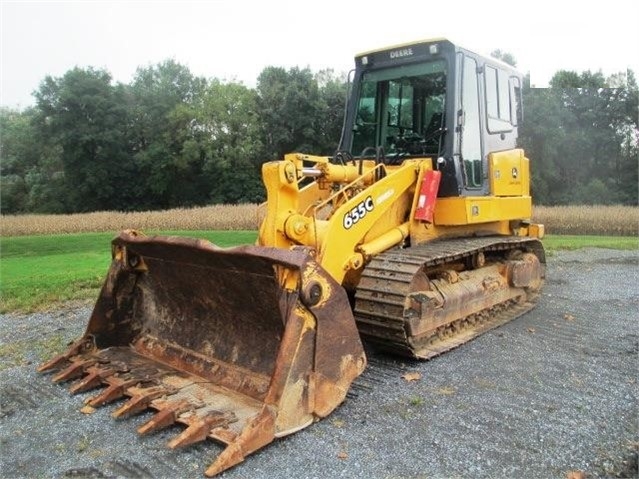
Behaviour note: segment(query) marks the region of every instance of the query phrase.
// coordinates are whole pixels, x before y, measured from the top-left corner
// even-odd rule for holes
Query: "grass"
[[[84,300],[96,298],[107,272],[110,261],[110,241],[115,235],[111,233],[92,233],[63,235],[4,237],[0,239],[0,312],[19,311],[34,311],[48,308],[54,304],[72,300]],[[222,247],[254,243],[257,235],[254,231],[170,231],[163,234],[204,238]]]
[[[0,344],[0,372],[15,366],[27,365],[33,352],[35,355],[35,360],[39,362],[50,358],[61,353],[69,347],[62,334],[58,333],[36,341],[31,339]]]
[[[546,250],[552,252],[555,250],[574,250],[589,247],[623,250],[634,250],[639,249],[639,237],[633,236],[604,236],[582,235],[548,235],[543,239],[543,243]]]
[[[47,309],[67,301],[76,300],[93,302],[97,296],[110,264],[110,241],[115,236],[114,232],[42,235],[0,237],[0,313],[16,311],[28,312]],[[632,250],[639,249],[639,238],[635,236],[609,236],[549,235],[542,241],[551,255],[554,250],[593,247]],[[257,231],[165,231],[161,232],[150,230],[148,234],[160,234],[204,238],[222,247],[254,243],[257,236]]]

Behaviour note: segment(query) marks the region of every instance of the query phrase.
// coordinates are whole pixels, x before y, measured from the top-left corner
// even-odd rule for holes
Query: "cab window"
[[[432,62],[400,66],[366,72],[362,77],[359,99],[355,116],[352,153],[357,156],[371,156],[378,146],[383,147],[385,154],[399,158],[412,155],[437,155],[441,147],[445,133],[444,118],[446,87],[446,63],[442,60]]]
[[[484,74],[486,102],[487,125],[489,133],[511,131],[516,120],[513,122],[511,115],[511,91],[508,72],[486,65]]]

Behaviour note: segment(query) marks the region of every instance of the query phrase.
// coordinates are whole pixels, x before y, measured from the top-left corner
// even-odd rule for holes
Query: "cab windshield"
[[[360,92],[353,127],[353,139],[351,151],[354,156],[368,157],[378,155],[381,147],[384,156],[394,158],[410,156],[439,155],[445,131],[444,124],[446,73],[446,61],[440,60],[432,62],[394,67],[364,73],[361,80]]]

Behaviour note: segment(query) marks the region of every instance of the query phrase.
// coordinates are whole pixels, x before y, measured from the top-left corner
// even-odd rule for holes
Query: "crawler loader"
[[[72,381],[71,392],[98,391],[87,404],[96,407],[119,400],[112,416],[125,417],[151,408],[156,413],[137,429],[143,435],[178,423],[185,426],[167,445],[174,448],[213,438],[225,447],[205,472],[210,477],[242,461],[245,457],[279,437],[291,434],[330,414],[344,400],[353,380],[366,368],[362,339],[381,349],[414,358],[432,358],[532,309],[544,279],[543,225],[532,224],[529,161],[516,143],[521,118],[522,76],[505,63],[482,57],[441,38],[357,54],[339,147],[331,158],[292,153],[280,160],[263,164],[262,175],[267,194],[257,244],[225,249],[198,239],[146,235],[126,230],[112,241],[112,263],[84,335],[61,355],[40,366],[40,371],[55,371],[54,382]]]

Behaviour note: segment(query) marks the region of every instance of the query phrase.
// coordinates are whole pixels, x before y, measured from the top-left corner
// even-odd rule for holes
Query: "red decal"
[[[418,202],[415,212],[414,218],[417,220],[426,221],[432,224],[433,220],[434,209],[436,200],[441,177],[441,172],[430,170],[425,172],[419,193]]]

